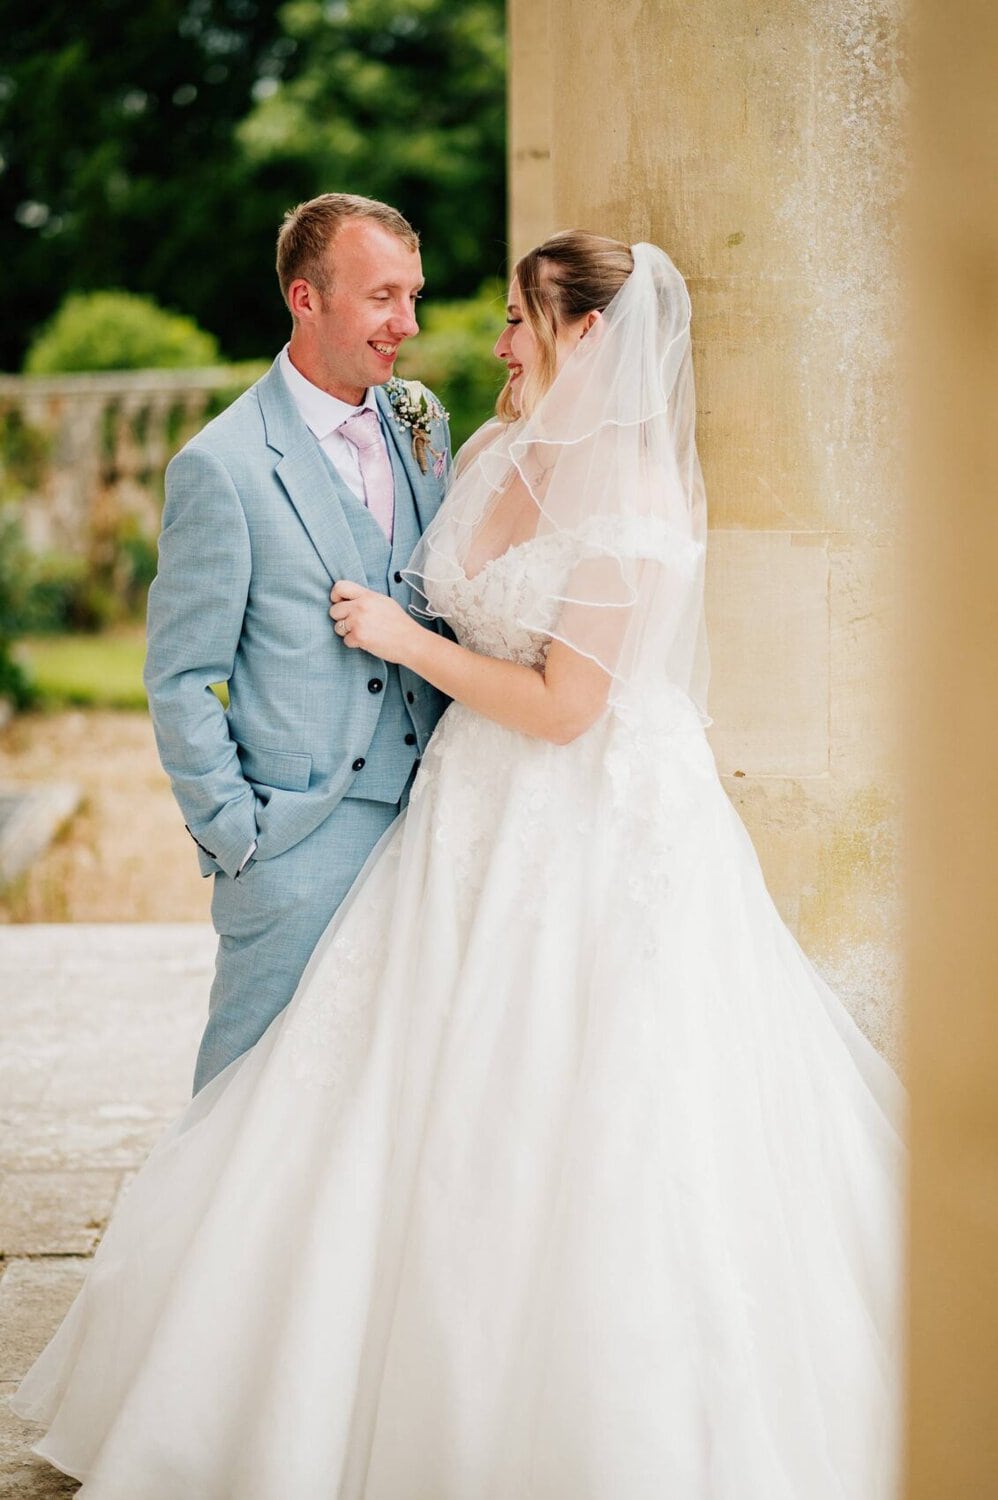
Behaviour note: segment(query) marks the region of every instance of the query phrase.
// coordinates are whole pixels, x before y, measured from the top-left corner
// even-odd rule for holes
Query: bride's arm
[[[343,644],[405,666],[450,697],[502,725],[559,744],[568,744],[592,726],[605,708],[611,679],[600,665],[558,641],[551,642],[543,670],[482,655],[424,629],[388,597],[349,582],[339,582],[333,589],[330,615],[337,624],[349,626]]]

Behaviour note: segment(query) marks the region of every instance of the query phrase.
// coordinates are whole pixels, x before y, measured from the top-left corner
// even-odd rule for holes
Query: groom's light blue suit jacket
[[[424,475],[413,455],[410,434],[397,423],[383,389],[376,396],[395,476],[395,524],[393,544],[340,478],[302,419],[276,362],[266,375],[184,447],[169,465],[158,574],[150,592],[145,680],[160,754],[206,875],[219,868],[235,877],[254,839],[259,861],[276,857],[312,833],[346,795],[396,803],[446,701],[421,679],[361,651],[344,648],[328,616],[331,583],[348,578],[389,594],[406,607],[411,595],[400,574],[442,498],[445,480],[431,460]],[[449,454],[446,421],[433,424],[431,446]],[[230,707],[225,711],[210,685],[227,681]]]

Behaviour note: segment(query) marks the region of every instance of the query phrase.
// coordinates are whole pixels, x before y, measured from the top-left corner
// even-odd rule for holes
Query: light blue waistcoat
[[[394,575],[404,569],[418,542],[420,534],[412,489],[396,448],[384,430],[384,419],[381,425],[393,467],[395,506],[392,543],[364,504],[354,498],[329,461],[363,566],[365,577],[357,581],[408,602],[409,588],[396,582]],[[348,795],[386,802],[398,802],[419,753],[418,717],[407,703],[398,666],[389,663],[383,679],[377,730],[370,743],[363,768],[354,776]],[[415,746],[406,747],[406,734],[416,736]]]

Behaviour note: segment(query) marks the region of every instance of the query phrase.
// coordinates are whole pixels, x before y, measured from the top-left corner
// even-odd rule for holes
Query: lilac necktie
[[[389,541],[392,541],[394,512],[394,482],[392,468],[376,412],[369,407],[348,418],[337,430],[345,438],[357,449],[367,508],[381,527]]]

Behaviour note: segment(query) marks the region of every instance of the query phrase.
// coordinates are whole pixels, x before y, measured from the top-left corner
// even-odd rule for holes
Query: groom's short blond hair
[[[285,214],[277,239],[277,272],[282,294],[287,302],[290,284],[298,278],[308,279],[323,295],[329,289],[330,275],[327,252],[343,224],[350,219],[368,219],[382,226],[415,252],[419,247],[419,236],[402,214],[385,203],[358,195],[339,193],[327,193],[296,206]]]

